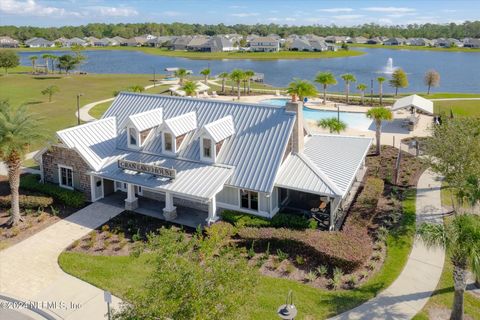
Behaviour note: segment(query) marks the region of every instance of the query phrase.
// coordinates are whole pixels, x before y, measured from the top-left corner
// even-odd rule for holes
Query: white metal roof
[[[155,177],[149,174],[128,172],[118,168],[117,160],[112,162],[104,168],[94,173],[95,175],[106,178],[144,186],[144,187],[164,192],[168,191],[172,193],[199,199],[205,201],[211,198],[223,188],[226,181],[230,178],[234,171],[232,167],[217,165],[213,165],[197,162],[179,159],[146,154],[139,152],[135,152],[119,150],[115,159],[122,159],[170,168],[176,168],[176,178],[171,180],[167,178]],[[208,183],[206,183],[206,177],[208,177]]]
[[[166,127],[176,138],[182,135],[197,129],[197,121],[195,112],[190,112],[175,117],[164,120],[164,125],[161,127]]]
[[[406,97],[401,98],[396,101],[392,107],[392,111],[394,111],[406,108],[414,107],[428,114],[433,115],[433,102],[429,100],[414,94]]]
[[[159,108],[129,116],[130,123],[140,132],[153,128],[162,124],[163,120],[163,109]]]
[[[101,168],[103,164],[107,163],[116,150],[116,138],[117,134],[116,121],[115,117],[109,117],[99,120],[56,132],[58,137],[67,147],[76,149],[87,163],[95,170],[97,170]]]
[[[303,153],[291,155],[283,163],[276,180],[275,185],[318,194],[343,197],[347,194],[370,147],[372,138],[355,137],[335,135],[314,135],[306,140]]]
[[[106,112],[103,117],[116,116],[118,129],[117,149],[127,150],[127,142],[125,129],[125,123],[130,115],[162,107],[165,120],[191,112],[196,112],[197,123],[199,128],[227,116],[233,116],[235,127],[235,134],[225,141],[217,158],[217,163],[228,165],[235,167],[234,172],[226,184],[234,187],[263,192],[272,192],[276,175],[282,161],[294,123],[295,117],[294,113],[287,113],[284,108],[276,106],[191,98],[185,98],[162,95],[142,94],[124,92],[117,96],[112,105]],[[181,158],[200,162],[200,147],[199,134],[201,130],[196,130],[194,134],[187,135],[177,156]],[[142,152],[158,155],[162,154],[162,139],[156,137],[146,142]]]
[[[233,118],[230,114],[229,116],[224,117],[213,122],[206,124],[204,127],[205,132],[210,135],[214,142],[217,143],[229,137],[235,133]]]

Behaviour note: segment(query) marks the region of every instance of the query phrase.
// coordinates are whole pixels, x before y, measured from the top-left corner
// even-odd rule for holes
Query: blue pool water
[[[179,79],[176,77],[165,77],[164,80],[171,81],[175,81]]]
[[[351,128],[366,131],[370,128],[372,124],[372,120],[366,117],[365,113],[353,112],[348,112],[340,111],[339,113],[340,120],[346,123],[348,128]],[[335,117],[337,119],[338,113],[335,111],[317,110],[308,108],[308,102],[307,105],[303,110],[304,116],[305,119],[317,121],[323,119]],[[263,103],[269,104],[277,106],[284,106],[289,99],[278,98],[274,99],[270,99],[261,101]]]

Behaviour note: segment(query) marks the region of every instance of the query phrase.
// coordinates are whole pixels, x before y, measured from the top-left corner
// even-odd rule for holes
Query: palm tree
[[[379,77],[378,76],[377,81],[379,85],[379,93],[380,101],[380,105],[383,105],[383,82],[387,81],[385,80],[387,79],[383,77]]]
[[[211,69],[207,68],[204,69],[199,72],[204,76],[204,79],[205,85],[208,85],[208,77],[211,73]]]
[[[366,116],[371,119],[375,121],[376,129],[376,155],[380,155],[381,150],[380,145],[381,147],[381,137],[382,121],[386,120],[387,121],[391,120],[393,116],[391,110],[384,107],[380,106],[381,107],[374,107],[367,111]]]
[[[341,75],[341,77],[344,81],[346,86],[346,101],[347,105],[349,103],[349,99],[350,83],[355,82],[356,82],[356,79],[354,75],[349,73]]]
[[[20,180],[21,164],[24,156],[28,150],[31,144],[41,141],[44,137],[43,128],[39,120],[29,113],[26,105],[22,106],[18,108],[14,108],[9,105],[8,100],[0,101],[0,159],[4,161],[8,168],[8,174],[11,196],[11,218],[8,220],[10,225],[17,225],[21,219],[19,204],[19,184]]]
[[[135,92],[140,93],[145,91],[145,88],[143,86],[139,85],[134,85],[129,87],[125,90],[131,92]]]
[[[248,84],[248,94],[250,94],[251,90],[251,81],[254,76],[255,76],[255,72],[252,70],[247,70],[246,69],[245,74],[247,78]]]
[[[30,56],[29,59],[30,59],[32,64],[33,72],[34,74],[36,71],[36,61],[38,58],[38,56]]]
[[[49,102],[53,101],[52,100],[52,96],[59,91],[59,89],[58,87],[54,85],[53,85],[48,86],[48,87],[41,91],[42,95],[48,95],[49,97]]]
[[[244,78],[244,71],[243,71],[239,69],[234,69],[230,74],[230,78],[232,81],[233,82],[237,84],[237,97],[239,101],[240,99],[240,86],[241,82]]]
[[[347,126],[348,125],[344,122],[334,117],[330,118],[322,119],[317,122],[318,126],[319,126],[325,129],[328,128],[330,133],[334,133],[335,132],[339,134],[342,131],[346,130]]]
[[[222,79],[222,93],[226,92],[225,91],[225,86],[227,78],[229,78],[229,74],[227,72],[223,72],[219,74],[218,77]]]
[[[48,74],[49,70],[49,60],[51,55],[47,53],[48,54],[44,54],[43,53],[42,58],[44,61],[46,66],[47,72]]]
[[[174,72],[174,74],[179,80],[180,85],[182,85],[185,78],[187,78],[188,74],[189,74],[187,70],[183,68],[181,68]]]
[[[364,83],[359,83],[356,88],[361,92],[361,101],[362,105],[364,105],[365,91],[367,89],[367,85],[363,84]]]
[[[181,89],[186,92],[184,93],[188,96],[194,96],[196,93],[197,85],[195,82],[191,81],[186,81],[181,88]]]
[[[464,309],[464,294],[466,286],[466,282],[467,270],[471,270],[476,275],[477,279],[480,278],[480,217],[472,214],[464,214],[460,215],[455,215],[452,220],[443,224],[422,223],[419,227],[417,232],[427,247],[444,247],[448,256],[453,264],[454,298],[450,319],[455,320],[459,320],[463,319]]]
[[[333,73],[329,72],[321,72],[316,75],[315,81],[323,86],[323,104],[326,104],[326,92],[327,86],[332,85],[336,85],[337,81]]]
[[[318,94],[316,87],[311,83],[305,80],[298,79],[294,79],[294,81],[290,83],[287,89],[287,93],[292,96],[292,102],[296,102],[298,100],[303,101],[305,97],[309,97],[314,96]]]

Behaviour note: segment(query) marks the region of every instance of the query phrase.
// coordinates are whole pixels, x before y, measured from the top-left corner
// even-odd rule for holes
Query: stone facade
[[[43,171],[44,177],[44,181],[56,184],[59,184],[59,164],[73,168],[73,179],[74,189],[83,192],[87,200],[91,202],[91,191],[90,176],[85,173],[92,170],[76,151],[70,149],[57,146],[52,146],[42,156]]]

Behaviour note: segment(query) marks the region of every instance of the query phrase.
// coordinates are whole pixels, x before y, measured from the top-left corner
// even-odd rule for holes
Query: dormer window
[[[163,134],[164,140],[164,145],[165,151],[170,152],[174,152],[173,147],[173,138],[172,134],[168,132],[164,132]]]
[[[128,141],[129,147],[138,147],[138,133],[136,129],[131,127],[129,128],[128,129]]]
[[[203,138],[203,157],[206,158],[212,158],[212,144],[211,140],[207,138]]]

